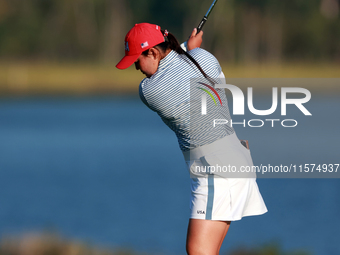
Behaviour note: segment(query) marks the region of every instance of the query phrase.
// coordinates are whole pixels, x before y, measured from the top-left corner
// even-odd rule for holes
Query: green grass
[[[95,246],[85,242],[72,240],[66,240],[55,233],[47,232],[38,234],[36,233],[28,233],[24,235],[4,238],[0,241],[0,255],[146,255],[146,253],[137,252],[130,249],[115,248],[111,248]],[[311,255],[311,253],[305,250],[300,249],[291,251],[284,251],[279,244],[273,243],[261,245],[250,248],[248,247],[242,247],[234,250],[228,253],[221,253],[221,255]],[[185,254],[184,246],[181,254]],[[229,241],[227,238],[225,242]]]
[[[10,63],[0,63],[0,94],[4,95],[9,94],[80,94],[78,95],[97,93],[97,94],[112,93],[137,93],[139,83],[145,77],[140,72],[135,70],[133,66],[125,70],[119,70],[112,64],[67,63],[29,62],[12,62]],[[322,63],[317,65],[313,63],[306,64],[300,63],[288,63],[280,65],[276,64],[248,65],[232,65],[222,64],[225,75],[229,78],[340,78],[340,65]],[[330,90],[339,89],[333,85],[330,87],[325,86]]]

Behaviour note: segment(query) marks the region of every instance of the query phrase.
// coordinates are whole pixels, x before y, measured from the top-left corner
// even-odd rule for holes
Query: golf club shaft
[[[199,24],[197,28],[197,33],[199,33],[202,29],[210,14],[215,5],[218,0],[214,0],[209,9]]]
[[[197,28],[197,34],[201,31],[211,12],[215,5],[218,0],[214,0],[209,9],[199,24]],[[181,48],[185,51],[187,51],[187,41],[186,41],[181,44]],[[190,36],[189,37],[190,39]]]

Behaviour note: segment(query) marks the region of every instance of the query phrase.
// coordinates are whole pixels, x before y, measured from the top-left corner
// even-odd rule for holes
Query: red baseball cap
[[[134,26],[127,34],[125,38],[125,56],[121,60],[116,66],[119,69],[125,69],[132,65],[138,58],[142,52],[159,44],[165,41],[164,36],[161,31],[160,26],[152,24],[146,23],[139,23]]]

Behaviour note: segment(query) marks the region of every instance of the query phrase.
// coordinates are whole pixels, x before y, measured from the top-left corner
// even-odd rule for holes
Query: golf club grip
[[[204,25],[207,20],[207,18],[208,17],[204,16],[200,23],[197,27],[197,34],[201,31]]]

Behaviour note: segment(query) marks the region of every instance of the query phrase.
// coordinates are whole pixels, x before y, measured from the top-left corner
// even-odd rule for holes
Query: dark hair
[[[185,51],[182,49],[178,41],[174,35],[168,32],[164,42],[157,45],[154,47],[159,47],[161,50],[165,52],[168,48],[169,49],[173,50],[179,54],[183,55],[183,54],[192,61],[192,63],[196,66],[206,79],[207,79],[213,84],[215,83],[204,71],[195,59]],[[141,54],[147,55],[148,51],[148,49]],[[164,34],[165,34],[165,31],[163,30],[160,31]]]

